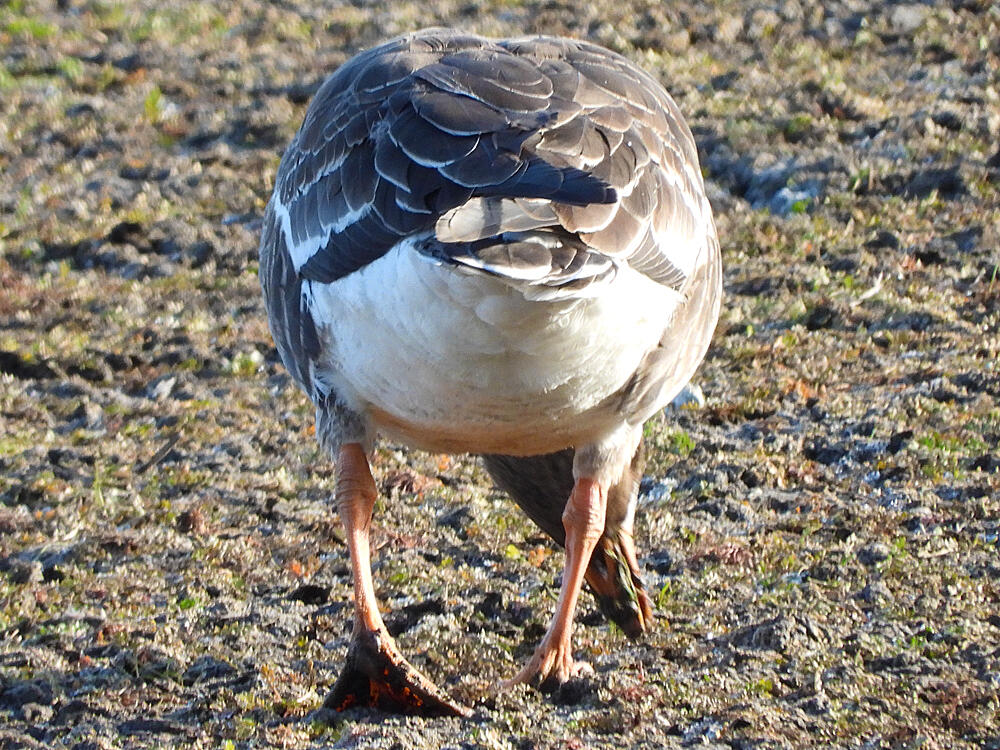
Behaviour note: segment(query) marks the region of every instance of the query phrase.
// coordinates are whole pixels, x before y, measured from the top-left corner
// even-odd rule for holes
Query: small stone
[[[186,669],[181,678],[184,685],[189,686],[210,680],[230,677],[236,674],[236,669],[228,663],[210,656],[203,656],[196,660]]]
[[[301,602],[307,605],[319,605],[324,604],[329,600],[330,588],[326,586],[322,586],[314,584],[303,584],[288,595],[288,599]]]
[[[171,394],[178,380],[176,375],[167,374],[156,378],[150,382],[146,389],[146,396],[151,399],[157,401],[162,401],[168,398]]]
[[[857,554],[858,561],[867,566],[873,566],[886,560],[890,555],[890,550],[886,544],[879,542],[875,542],[860,549]]]
[[[144,231],[142,225],[137,222],[131,221],[123,221],[115,225],[108,233],[105,239],[109,242],[115,244],[135,244],[142,239]]]
[[[589,696],[593,693],[592,681],[587,679],[579,678],[573,678],[561,685],[553,691],[551,698],[552,702],[556,705],[565,706],[571,706],[580,704]]]
[[[890,11],[889,20],[890,25],[895,32],[901,34],[909,34],[915,31],[924,23],[928,9],[926,6],[918,4],[907,4],[896,6]]]
[[[0,692],[0,706],[7,706],[17,708],[30,704],[50,706],[53,701],[53,692],[49,684],[41,680],[34,680],[11,684]]]
[[[945,111],[931,115],[931,120],[937,125],[950,131],[956,132],[961,130],[963,126],[962,121],[958,114],[952,111]]]
[[[897,249],[901,246],[898,237],[891,231],[881,229],[877,231],[872,239],[865,243],[865,247],[872,250],[887,249]]]
[[[726,15],[716,26],[714,32],[714,37],[716,41],[728,44],[734,42],[743,30],[743,24],[742,20],[734,15]]]
[[[994,455],[986,453],[973,460],[970,466],[972,470],[988,473],[1000,473],[1000,455]]]
[[[831,703],[825,692],[820,692],[815,695],[802,702],[800,706],[804,712],[813,715],[825,714],[831,709]]]
[[[20,562],[20,561],[13,564],[8,573],[11,582],[17,585],[23,585],[31,583],[40,583],[43,579],[43,565],[40,561]]]
[[[21,706],[21,714],[26,722],[33,725],[39,725],[48,723],[52,718],[54,712],[52,706],[36,703],[27,703]]]
[[[745,486],[751,489],[761,486],[763,481],[758,472],[751,468],[749,468],[741,472],[740,479]]]
[[[808,314],[805,319],[806,328],[811,331],[835,327],[839,317],[837,311],[828,305],[820,304],[813,308]]]
[[[643,566],[661,575],[666,575],[670,573],[674,566],[675,562],[669,551],[662,549],[653,552],[643,560]]]
[[[688,383],[674,399],[668,407],[668,409],[679,409],[683,407],[696,408],[700,408],[705,405],[706,399],[703,390],[696,384],[692,383]]]
[[[675,31],[667,35],[665,39],[667,51],[672,53],[679,54],[686,52],[691,47],[691,37],[688,29],[682,28]]]
[[[757,8],[750,15],[746,24],[746,33],[748,38],[752,40],[760,40],[771,36],[778,28],[782,22],[780,16],[773,10],[769,8]]]
[[[829,466],[837,463],[847,455],[847,449],[838,444],[829,444],[824,437],[817,437],[807,441],[803,448],[803,455],[808,459]]]
[[[868,582],[865,587],[857,594],[857,598],[868,604],[875,606],[881,606],[893,599],[891,592],[881,581]]]
[[[890,437],[887,449],[890,453],[894,455],[904,448],[913,437],[914,433],[913,430],[904,430],[895,433]]]
[[[90,705],[79,699],[74,699],[59,707],[52,719],[52,723],[56,725],[61,725],[76,724],[80,719],[84,715],[91,712]]]

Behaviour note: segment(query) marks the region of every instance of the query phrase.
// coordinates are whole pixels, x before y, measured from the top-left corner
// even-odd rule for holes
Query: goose
[[[354,625],[344,667],[324,705],[339,711],[355,706],[426,715],[470,715],[470,708],[452,699],[404,658],[382,621],[373,584],[369,530],[377,493],[368,458],[379,435],[426,452],[481,454],[495,483],[565,550],[565,566],[554,614],[542,640],[512,681],[549,690],[592,670],[572,655],[573,618],[582,586],[586,581],[606,615],[634,638],[649,628],[652,608],[641,579],[632,533],[643,463],[642,426],[685,386],[706,354],[722,304],[720,247],[691,132],[674,101],[656,80],[624,57],[586,41],[543,36],[496,40],[454,30],[428,29],[397,37],[350,58],[321,84],[280,163],[262,226],[259,273],[272,336],[284,367],[315,405],[316,435],[336,465],[335,503],[344,526],[353,579]]]

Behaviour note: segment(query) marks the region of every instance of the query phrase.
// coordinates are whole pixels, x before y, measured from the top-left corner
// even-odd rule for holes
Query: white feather
[[[330,284],[313,284],[309,302],[329,356],[317,365],[320,374],[351,407],[370,416],[381,431],[424,449],[445,452],[539,453],[591,441],[621,426],[621,418],[610,399],[633,374],[644,355],[657,344],[681,295],[625,267],[599,296],[536,302],[497,278],[439,263],[417,253],[408,238],[368,266]]]

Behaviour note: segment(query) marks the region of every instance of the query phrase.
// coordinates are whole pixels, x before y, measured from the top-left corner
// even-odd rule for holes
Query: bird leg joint
[[[604,529],[606,512],[606,495],[603,489],[595,479],[581,478],[576,481],[576,485],[564,509],[562,520],[569,540],[570,535],[578,535],[581,545],[590,550],[596,544]]]

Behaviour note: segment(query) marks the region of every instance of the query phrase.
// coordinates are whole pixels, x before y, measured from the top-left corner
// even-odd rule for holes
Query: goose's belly
[[[328,357],[317,370],[348,406],[371,418],[379,431],[419,448],[439,452],[536,454],[591,442],[622,425],[615,396],[634,373],[645,354],[656,346],[681,296],[625,267],[597,296],[543,302],[526,300],[522,293],[493,277],[458,270],[435,262],[404,248],[397,248],[358,272],[328,285],[314,285],[310,302]]]

